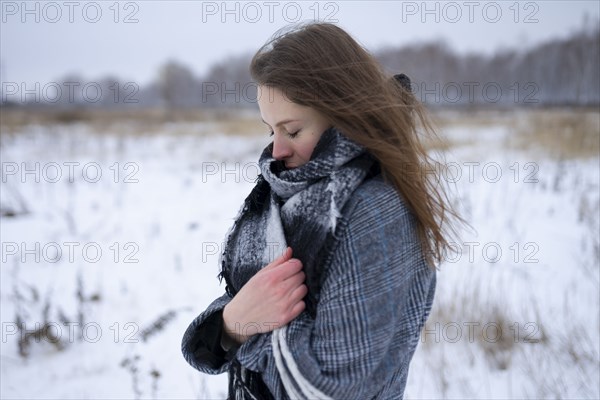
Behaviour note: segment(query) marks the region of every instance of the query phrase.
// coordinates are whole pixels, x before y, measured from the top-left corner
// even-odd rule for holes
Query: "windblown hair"
[[[445,190],[441,184],[439,163],[427,154],[423,141],[428,135],[433,139],[437,137],[428,119],[424,108],[412,93],[395,79],[387,74],[375,58],[342,29],[332,23],[312,22],[297,25],[277,32],[254,56],[250,65],[250,73],[257,84],[280,89],[291,102],[309,107],[321,113],[337,128],[349,138],[367,149],[379,162],[384,179],[392,184],[416,217],[418,233],[424,255],[431,269],[442,261],[446,250],[452,250],[446,233],[455,232],[451,219],[463,220],[452,208]]]

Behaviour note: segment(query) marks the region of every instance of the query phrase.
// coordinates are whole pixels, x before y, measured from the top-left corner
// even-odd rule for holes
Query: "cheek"
[[[318,138],[311,136],[311,137],[301,143],[298,144],[297,151],[298,155],[305,160],[309,160],[316,145],[318,140],[317,141]]]
[[[312,153],[312,150],[309,144],[305,143],[301,143],[296,146],[296,152],[298,156],[302,159],[307,161],[309,160]]]

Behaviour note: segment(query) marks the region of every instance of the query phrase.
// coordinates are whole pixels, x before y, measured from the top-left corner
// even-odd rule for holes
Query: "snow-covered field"
[[[191,320],[225,289],[216,279],[223,238],[257,174],[256,161],[269,136],[229,136],[214,134],[184,134],[185,130],[201,131],[200,127],[167,124],[159,135],[98,133],[83,124],[26,126],[13,133],[2,132],[0,147],[2,174],[0,201],[2,255],[0,277],[2,331],[0,397],[6,399],[225,398],[226,376],[204,376],[185,363],[180,351],[181,336]],[[600,398],[600,331],[599,156],[558,160],[505,146],[513,132],[510,124],[474,125],[467,122],[454,124],[442,133],[457,143],[445,153],[448,168],[443,176],[455,183],[455,196],[474,231],[464,230],[456,244],[459,254],[449,254],[439,272],[435,306],[411,366],[405,398]]]

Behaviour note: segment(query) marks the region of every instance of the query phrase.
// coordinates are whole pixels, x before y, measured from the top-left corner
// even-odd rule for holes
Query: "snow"
[[[225,291],[216,278],[224,239],[258,172],[256,161],[269,138],[200,134],[204,128],[174,124],[164,127],[162,134],[94,132],[84,124],[25,127],[21,132],[1,135],[2,172],[0,207],[18,212],[15,217],[1,216],[2,260],[0,275],[2,338],[0,346],[1,398],[45,399],[120,398],[225,398],[227,377],[202,375],[185,362],[180,351],[181,336],[193,318]],[[454,182],[454,193],[474,231],[464,230],[456,245],[462,252],[449,258],[440,268],[434,308],[411,365],[405,398],[600,397],[599,344],[600,337],[598,244],[600,159],[550,160],[503,146],[511,130],[505,126],[456,126],[445,132],[458,143],[443,155],[460,175],[445,175]],[[28,358],[20,357],[15,320],[18,314],[30,331],[43,322],[44,305],[49,304],[48,318],[64,346],[61,351],[45,339],[30,344]],[[162,316],[164,326],[143,340],[145,332]]]

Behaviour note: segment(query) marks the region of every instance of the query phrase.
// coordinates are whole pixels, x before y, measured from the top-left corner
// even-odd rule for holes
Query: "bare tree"
[[[172,112],[176,108],[188,107],[194,104],[195,100],[199,94],[197,91],[198,85],[190,69],[185,66],[174,61],[169,61],[160,68],[159,72],[158,87],[168,113]]]

